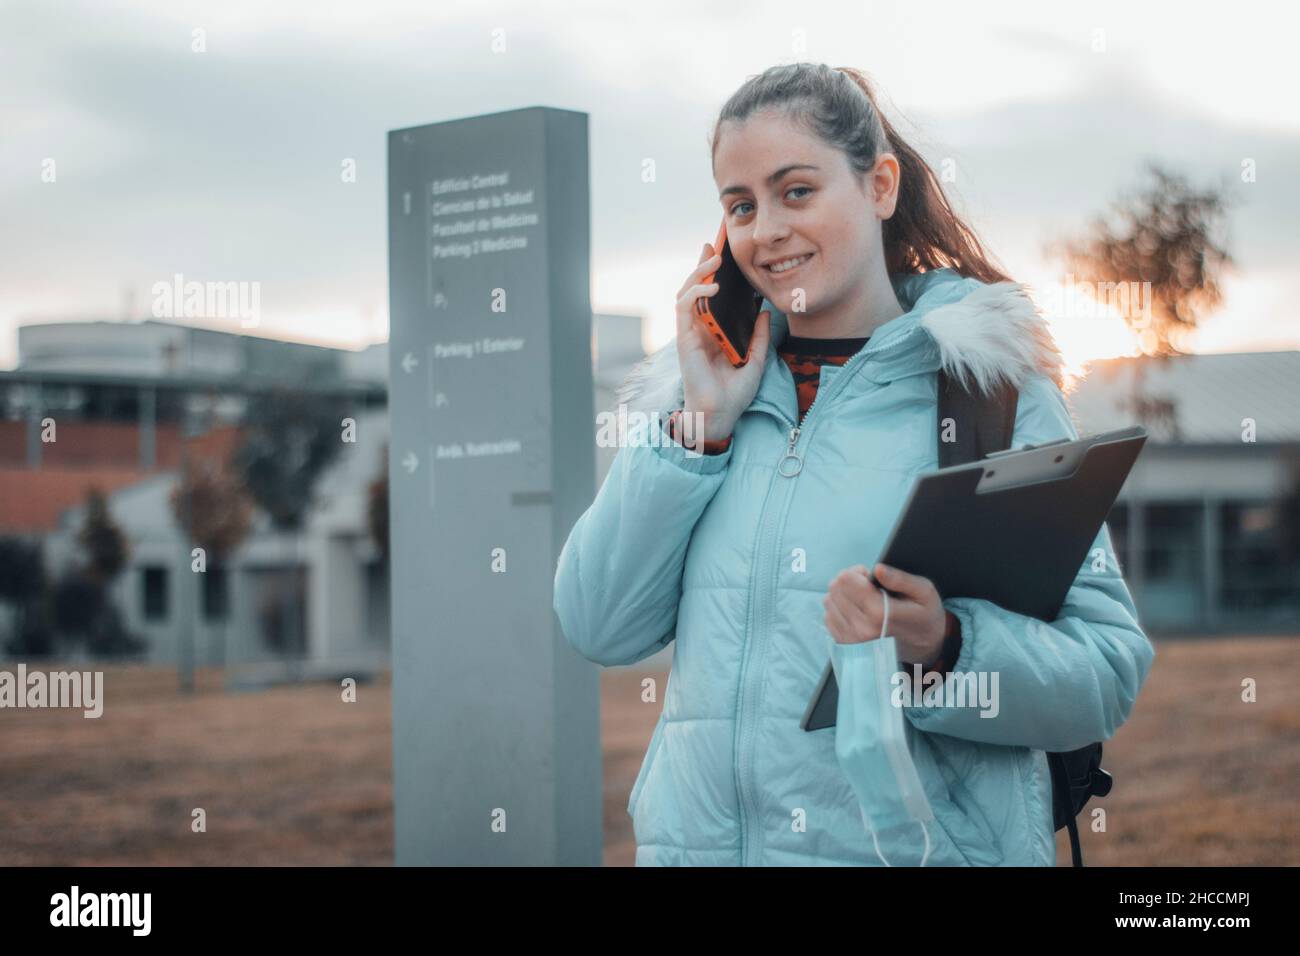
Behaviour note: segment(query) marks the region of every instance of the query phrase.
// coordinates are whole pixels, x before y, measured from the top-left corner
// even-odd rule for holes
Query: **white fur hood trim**
[[[987,393],[1005,380],[1019,387],[1033,372],[1041,372],[1062,385],[1063,359],[1046,322],[1038,312],[1023,283],[1001,282],[982,284],[961,299],[926,311],[918,322],[938,346],[940,364],[949,376],[969,388],[973,387]],[[666,410],[678,402],[681,389],[675,338],[634,366],[617,390],[616,403],[641,411]],[[777,334],[775,315],[773,334]]]
[[[1038,312],[1024,285],[1013,282],[984,284],[956,302],[933,309],[921,317],[921,324],[938,346],[941,366],[947,374],[969,390],[976,389],[987,394],[1005,380],[1018,387],[1034,372],[1043,372],[1060,387],[1063,375],[1063,359],[1047,323]]]

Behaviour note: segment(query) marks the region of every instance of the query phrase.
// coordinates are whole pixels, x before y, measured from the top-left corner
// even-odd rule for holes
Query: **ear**
[[[894,214],[898,199],[900,184],[900,165],[896,156],[890,152],[883,152],[877,159],[873,170],[867,174],[868,195],[872,202],[877,216],[882,220],[888,220]]]

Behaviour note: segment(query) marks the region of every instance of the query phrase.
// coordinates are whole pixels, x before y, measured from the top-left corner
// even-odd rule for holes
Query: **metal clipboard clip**
[[[985,455],[983,459],[995,459],[1001,457],[1026,451],[1048,447],[1053,445],[1069,443],[1075,440],[1067,437],[1035,445],[1025,445],[1019,448],[1011,448],[1003,450],[991,452]]]

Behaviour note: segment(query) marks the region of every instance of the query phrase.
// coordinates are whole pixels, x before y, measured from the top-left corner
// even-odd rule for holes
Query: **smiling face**
[[[887,281],[884,265],[881,222],[892,215],[897,198],[898,166],[894,155],[883,152],[871,174],[857,176],[846,155],[777,113],[762,110],[740,123],[724,122],[718,136],[713,160],[732,255],[749,282],[784,314],[792,314],[796,288],[804,290],[804,307],[798,330],[792,317],[791,332],[826,337],[848,336],[868,318],[873,284]]]

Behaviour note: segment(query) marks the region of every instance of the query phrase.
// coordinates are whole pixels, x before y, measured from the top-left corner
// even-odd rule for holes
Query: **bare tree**
[[[196,465],[187,467],[186,472],[171,493],[170,504],[177,523],[187,534],[189,541],[204,549],[207,560],[206,573],[215,573],[223,569],[228,556],[235,551],[249,533],[252,517],[252,502],[238,478],[220,463],[209,459],[200,459]],[[226,624],[224,620],[218,625],[220,635],[221,663],[225,665],[226,649]]]
[[[1139,290],[1138,295],[1120,294],[1113,299],[1128,326],[1137,332],[1142,353],[1158,360],[1184,352],[1189,335],[1223,302],[1222,277],[1235,263],[1217,237],[1231,202],[1224,186],[1197,190],[1183,177],[1152,161],[1146,168],[1151,182],[1113,203],[1108,213],[1097,216],[1084,235],[1048,244],[1047,253],[1063,261],[1077,279],[1098,284],[1098,288]],[[1139,360],[1134,369],[1131,409],[1141,422],[1166,425],[1177,438],[1176,410],[1170,398],[1145,394],[1146,361]]]
[[[85,521],[78,534],[78,540],[86,553],[86,574],[106,588],[125,567],[130,553],[130,547],[123,533],[113,520],[108,510],[106,497],[98,487],[92,486],[87,490]]]
[[[90,654],[100,656],[128,656],[140,653],[145,647],[144,641],[127,630],[111,597],[110,586],[127,565],[131,549],[126,536],[112,518],[105,494],[93,485],[87,490],[85,520],[78,533],[78,540],[84,549],[85,563],[65,573],[53,590],[55,626],[63,633],[79,637]]]

